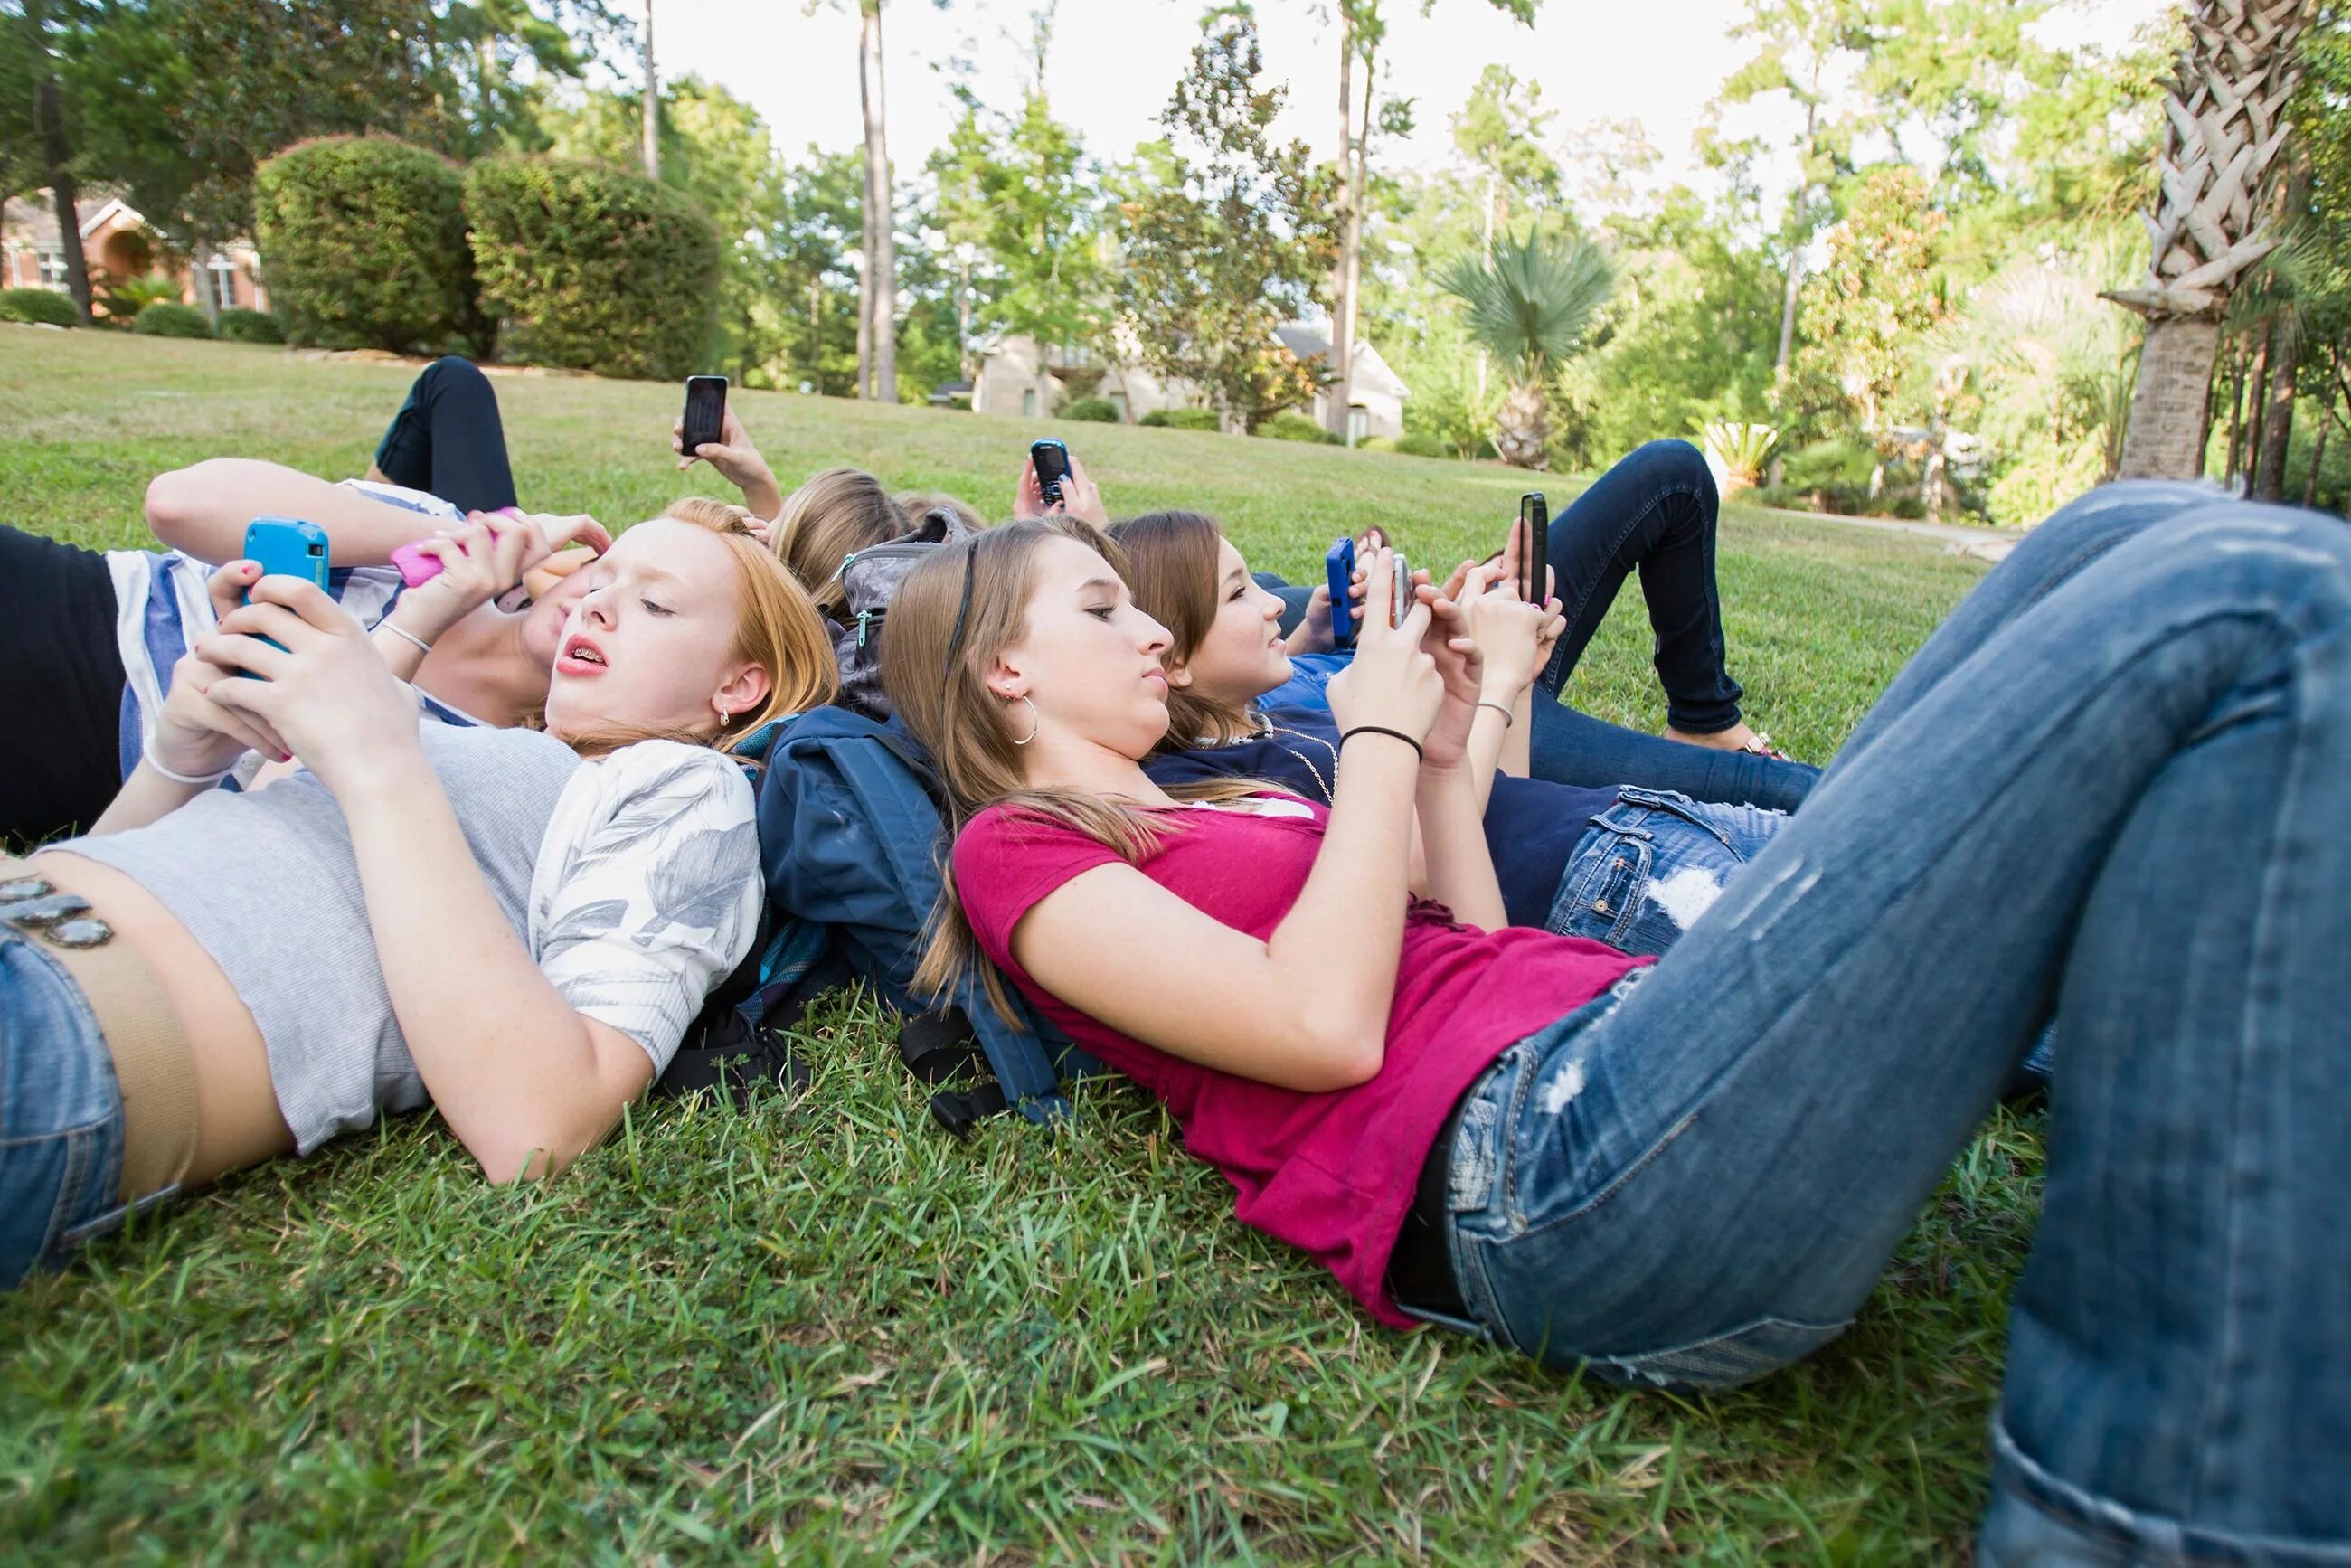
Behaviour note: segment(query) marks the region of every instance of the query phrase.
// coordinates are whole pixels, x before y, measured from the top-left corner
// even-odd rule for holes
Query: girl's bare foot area
[[[1786,754],[1773,746],[1769,737],[1756,731],[1743,720],[1724,730],[1707,734],[1694,734],[1681,731],[1669,726],[1666,732],[1667,738],[1708,748],[1743,752],[1784,758]]]

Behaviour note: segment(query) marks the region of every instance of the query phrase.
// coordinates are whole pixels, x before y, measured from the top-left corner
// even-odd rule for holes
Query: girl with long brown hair
[[[2050,1122],[2046,1213],[2014,1308],[1981,1555],[1993,1563],[2329,1559],[2351,1536],[2338,1435],[2351,1429],[2351,1272],[2338,1208],[2351,1169],[2351,540],[2335,519],[2225,501],[2191,487],[2113,486],[2050,519],[1985,580],[1891,686],[1801,813],[1653,967],[1593,942],[1508,925],[1466,758],[1485,663],[1515,659],[1532,606],[1418,603],[1391,630],[1384,556],[1374,557],[1357,658],[1330,688],[1340,737],[1332,808],[1229,781],[1226,800],[1178,800],[1141,767],[1167,727],[1167,630],[1137,608],[1113,561],[1071,533],[1020,524],[944,549],[909,576],[894,602],[884,677],[955,795],[954,903],[941,911],[941,966],[967,948],[993,963],[1079,1045],[1164,1100],[1191,1150],[1233,1182],[1240,1218],[1315,1257],[1384,1323],[1437,1322],[1627,1387],[1715,1387],[1764,1375],[1837,1337],[2052,1015],[2067,1044]]]

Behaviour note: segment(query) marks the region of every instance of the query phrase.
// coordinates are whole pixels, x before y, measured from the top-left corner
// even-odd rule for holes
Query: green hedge
[[[275,345],[285,342],[284,334],[276,318],[265,312],[243,308],[228,308],[220,311],[216,324],[217,335],[224,340],[247,343]]]
[[[1222,427],[1216,411],[1201,408],[1185,407],[1172,410],[1155,410],[1142,415],[1137,422],[1138,425],[1217,432]]]
[[[458,336],[481,343],[487,335],[476,305],[464,207],[465,182],[456,167],[425,149],[381,137],[332,137],[298,144],[261,163],[256,177],[256,238],[273,299],[294,342],[393,350],[438,350]]]
[[[78,326],[81,321],[68,295],[43,288],[26,287],[0,290],[0,320],[71,327]]]
[[[1060,411],[1058,417],[1063,420],[1092,423],[1122,423],[1116,407],[1107,398],[1087,397],[1072,401]]]
[[[1409,432],[1395,439],[1393,450],[1401,455],[1425,457],[1447,458],[1454,455],[1453,449],[1439,437],[1426,433]]]
[[[508,357],[627,377],[677,379],[700,371],[713,337],[720,262],[719,238],[712,221],[685,198],[640,175],[586,163],[536,158],[497,158],[475,163],[467,174],[465,203],[483,305],[503,322],[502,350]]]
[[[200,309],[180,303],[159,301],[144,307],[133,320],[132,330],[137,334],[187,339],[211,339],[214,330]]]
[[[1259,437],[1305,443],[1322,443],[1332,438],[1320,423],[1305,414],[1291,411],[1284,411],[1262,422],[1253,433]]]

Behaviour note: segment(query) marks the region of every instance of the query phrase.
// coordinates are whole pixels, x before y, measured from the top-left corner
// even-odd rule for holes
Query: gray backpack
[[[955,514],[940,508],[926,514],[912,530],[896,539],[848,555],[835,574],[846,601],[831,631],[841,685],[837,705],[884,723],[894,711],[881,682],[881,642],[889,604],[900,582],[928,555],[946,543],[971,537],[972,532]]]

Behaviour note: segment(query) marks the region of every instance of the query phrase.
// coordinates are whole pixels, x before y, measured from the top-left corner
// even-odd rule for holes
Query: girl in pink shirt
[[[1374,555],[1356,660],[1330,687],[1342,779],[1327,811],[1242,779],[1162,789],[1140,767],[1167,727],[1166,631],[1135,607],[1110,544],[1067,519],[1016,524],[943,549],[900,586],[884,649],[884,684],[946,780],[958,834],[925,979],[986,958],[1089,1050],[1161,1096],[1197,1154],[1232,1180],[1241,1218],[1314,1255],[1384,1322],[1439,1322],[1626,1386],[1715,1387],[1764,1375],[1840,1334],[1953,1160],[2053,1016],[2068,1043],[2051,1116],[2047,1215],[2017,1301],[1981,1555],[1986,1562],[2333,1561],[2351,1545],[2351,1262],[2336,1209],[2351,1175],[2351,540],[2336,520],[2221,501],[2189,486],[2113,486],[2035,530],[1920,652],[1796,818],[1653,967],[1584,940],[1507,926],[1464,746],[1483,693],[1520,686],[1547,618],[1484,572],[1392,616],[1387,552]]]

